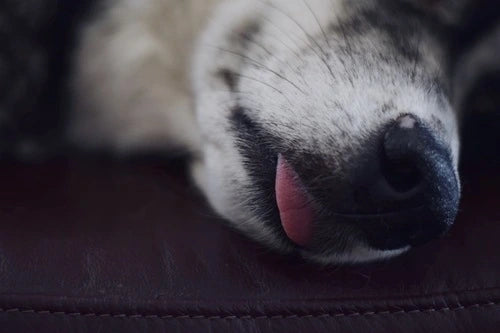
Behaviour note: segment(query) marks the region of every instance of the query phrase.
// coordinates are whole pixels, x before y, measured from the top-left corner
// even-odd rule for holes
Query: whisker
[[[263,20],[267,23],[273,27],[283,36],[287,38],[298,48],[299,48],[299,46],[297,42],[291,38],[290,34],[288,34],[282,29],[267,17],[264,17]],[[283,41],[281,38],[275,37],[275,39],[281,43],[299,59],[301,58],[301,55],[295,51],[295,50],[285,43]],[[301,41],[305,41],[303,40],[301,39]]]
[[[232,32],[233,35],[240,38],[244,39],[244,40],[257,46],[267,53],[270,56],[275,58],[279,60],[269,49],[262,44],[257,42],[254,38],[251,38],[245,34],[237,34],[236,32]]]
[[[286,38],[294,44],[298,48],[300,48],[296,40],[293,39],[290,34],[288,34],[282,29],[267,17],[264,17],[263,20],[270,26],[274,28],[274,29],[280,36],[275,35],[271,35],[273,38],[275,40],[281,44],[294,55],[296,60],[302,60],[302,56],[295,50],[289,45],[283,41],[283,37]],[[294,68],[287,62],[288,67],[294,72],[297,73],[301,80],[303,85],[307,87],[307,83],[302,74],[298,69],[299,68]],[[302,41],[307,44],[307,42],[300,38],[298,38]]]
[[[292,22],[302,31],[304,35],[310,39],[320,50],[326,57],[328,55],[318,42],[315,37],[308,33],[306,30],[296,19],[286,12],[272,4],[263,0],[258,0],[286,17]]]
[[[304,35],[314,43],[323,55],[323,56],[319,55],[316,51],[314,47],[308,43],[307,43],[310,48],[318,57],[323,63],[329,71],[331,76],[335,79],[335,76],[333,70],[330,65],[325,58],[328,58],[328,55],[315,38],[309,34],[301,24],[289,14],[283,11],[279,8],[275,6],[270,3],[263,0],[257,0],[270,7],[280,13],[286,17],[298,27],[304,34]]]
[[[350,38],[347,33],[345,28],[344,23],[340,18],[335,10],[332,7],[332,11],[334,12],[337,19],[338,25],[340,29],[347,48],[347,55],[350,57],[353,64],[355,63],[355,60],[353,55],[353,51],[352,44]],[[344,70],[350,83],[353,88],[354,86],[354,82],[352,77],[350,74],[344,61],[339,57],[339,59],[344,68]],[[332,6],[334,7],[334,5],[332,1]],[[345,50],[344,53],[345,55]]]
[[[256,78],[255,78],[241,74],[235,73],[234,75],[239,77],[242,78],[254,81],[262,84],[270,88],[284,96],[286,95],[279,89],[263,81]]]
[[[293,104],[285,93],[279,89],[263,81],[256,78],[241,74],[235,73],[234,75],[239,77],[242,78],[250,80],[261,84],[267,87],[272,89],[277,92],[284,97],[287,101],[289,105],[293,105]]]
[[[318,18],[318,17],[306,0],[301,0],[308,9],[314,18],[317,24],[321,31],[327,45],[331,48],[331,46],[326,34],[325,30],[321,24]]]
[[[282,64],[288,67],[291,71],[296,73],[299,74],[295,68],[294,68],[287,62],[278,57],[274,54],[266,47],[261,43],[257,42],[255,39],[251,38],[246,35],[238,35],[239,37],[244,39],[246,41],[255,45],[261,49],[270,57],[276,59]],[[276,40],[280,42],[291,51],[295,52],[279,38],[275,38]],[[303,76],[299,76],[302,80],[302,82],[305,86],[306,82],[303,80]],[[236,36],[238,34],[234,33],[232,33]],[[299,57],[300,59],[300,57],[297,53],[297,57]]]
[[[306,95],[306,93],[298,86],[292,81],[287,78],[281,74],[269,68],[260,62],[245,55],[238,52],[226,49],[220,47],[214,46],[215,47],[219,50],[242,58],[243,59],[247,60],[253,63],[257,66],[269,72],[288,83],[294,87],[303,94]]]

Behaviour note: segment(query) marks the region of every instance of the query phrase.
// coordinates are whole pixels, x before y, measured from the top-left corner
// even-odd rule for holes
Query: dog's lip
[[[276,194],[276,200],[279,212],[282,227],[290,240],[297,245],[304,247],[308,245],[311,241],[313,232],[313,223],[315,214],[307,193],[303,187],[298,176],[294,170],[282,155],[279,154],[276,172],[275,190]]]

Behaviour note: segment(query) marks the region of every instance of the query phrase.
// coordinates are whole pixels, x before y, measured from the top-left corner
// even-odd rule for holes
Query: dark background
[[[66,78],[72,48],[75,42],[77,30],[93,10],[96,0],[21,0],[1,0],[0,5],[0,158],[39,159],[63,153],[66,147],[61,137],[67,106]]]

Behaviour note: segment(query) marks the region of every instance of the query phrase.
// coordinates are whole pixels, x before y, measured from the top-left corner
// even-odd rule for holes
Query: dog
[[[324,264],[368,262],[394,257],[446,233],[457,216],[461,188],[458,167],[460,148],[459,130],[461,114],[459,105],[467,92],[456,88],[447,44],[450,26],[456,25],[467,1],[358,0],[108,0],[98,4],[93,14],[80,31],[72,57],[70,74],[71,108],[66,134],[74,146],[87,150],[106,150],[125,155],[154,150],[186,150],[191,156],[190,170],[194,181],[215,211],[243,234],[281,253],[297,253],[307,260]],[[457,77],[467,76],[471,72],[464,68]]]

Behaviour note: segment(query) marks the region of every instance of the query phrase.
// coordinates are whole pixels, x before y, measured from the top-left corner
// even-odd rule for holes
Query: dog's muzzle
[[[349,230],[353,230],[372,248],[380,250],[393,250],[422,244],[440,236],[448,230],[453,223],[457,213],[460,194],[460,186],[449,148],[437,139],[430,128],[426,127],[423,122],[410,115],[406,115],[399,118],[387,126],[362,148],[362,153],[353,159],[341,178],[328,181],[328,175],[303,175],[304,169],[293,164],[297,159],[287,162],[285,157],[279,156],[276,181],[276,196],[282,224],[284,230],[290,240],[301,247],[313,249],[326,249],[329,239],[335,239],[332,233],[338,233],[339,227]],[[312,183],[310,179],[324,179],[327,181]],[[307,173],[315,173],[311,168]]]

